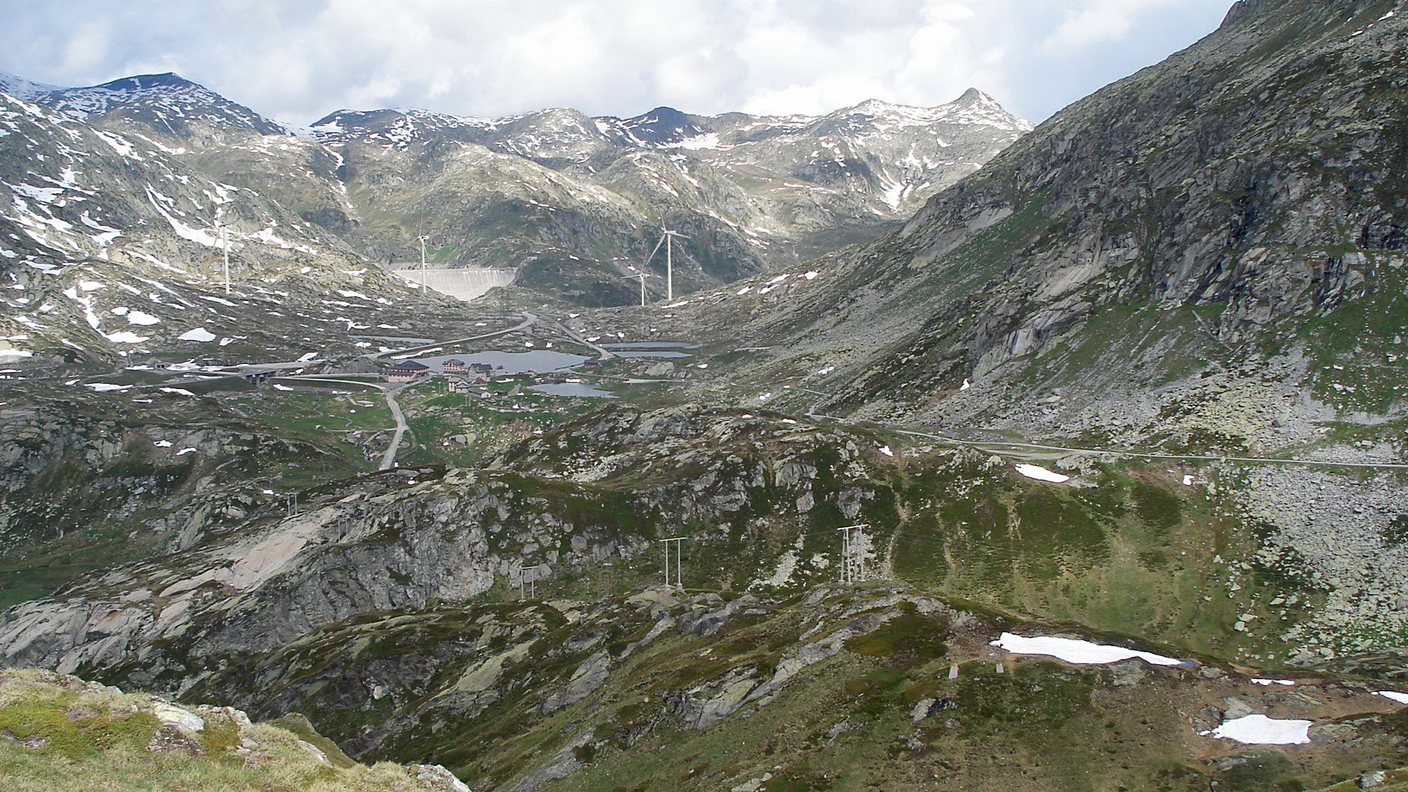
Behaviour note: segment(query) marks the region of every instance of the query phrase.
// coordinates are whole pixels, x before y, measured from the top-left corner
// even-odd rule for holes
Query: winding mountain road
[[[393,385],[372,380],[350,379],[318,375],[292,375],[275,378],[280,381],[297,382],[313,382],[350,385],[366,388],[372,388],[381,391],[396,422],[392,438],[387,449],[381,457],[378,470],[384,470],[394,467],[396,454],[408,428],[403,412],[395,397],[408,383]]]
[[[407,384],[391,385],[377,381],[349,379],[323,375],[289,375],[275,379],[290,381],[323,382],[373,388],[381,391],[394,418],[396,423],[389,445],[380,460],[378,470],[385,470],[394,467],[398,449],[409,427],[402,410],[395,397]],[[499,336],[532,327],[538,320],[537,316],[528,312],[522,312],[523,321],[512,327],[468,337],[442,341],[395,350],[387,350],[368,356],[374,360],[389,355],[412,355],[418,352]],[[291,364],[261,364],[261,367],[284,366]],[[300,361],[297,365],[307,365]]]
[[[399,386],[388,386],[383,389],[383,393],[396,422],[396,427],[389,445],[383,455],[377,470],[385,470],[395,466],[395,457],[405,433],[408,428],[404,415],[394,396],[404,387],[404,384]]]

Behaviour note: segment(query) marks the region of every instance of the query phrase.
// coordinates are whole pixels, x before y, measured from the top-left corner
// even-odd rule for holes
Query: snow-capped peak
[[[33,82],[11,74],[0,72],[0,91],[16,98],[28,101],[55,91],[64,90],[61,87]]]

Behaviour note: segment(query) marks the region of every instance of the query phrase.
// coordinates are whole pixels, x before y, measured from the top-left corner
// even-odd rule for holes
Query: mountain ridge
[[[495,119],[466,118],[419,110],[336,111],[302,129],[279,124],[173,74],[126,77],[100,86],[36,93],[34,100],[91,124],[153,138],[215,179],[262,193],[378,260],[407,262],[419,254],[415,236],[432,236],[439,265],[513,267],[521,284],[588,305],[629,303],[635,293],[628,285],[656,242],[652,229],[671,224],[691,238],[680,247],[674,280],[682,293],[723,283],[881,234],[934,191],[968,173],[1031,127],[976,91],[933,109],[871,103],[869,116],[860,105],[818,117],[697,116],[662,107],[633,118],[593,117],[563,107]],[[412,215],[427,226],[410,235]],[[661,276],[662,263],[651,261],[647,269]]]

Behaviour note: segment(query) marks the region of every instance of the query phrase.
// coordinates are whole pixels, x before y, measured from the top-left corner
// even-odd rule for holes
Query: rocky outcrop
[[[239,530],[158,560],[122,567],[70,587],[56,596],[23,604],[0,618],[0,656],[6,664],[112,673],[120,666],[139,683],[183,689],[232,658],[265,654],[327,626],[367,613],[474,600],[496,587],[524,591],[530,575],[536,588],[563,576],[584,574],[613,559],[623,564],[657,548],[655,537],[687,524],[709,525],[696,541],[727,546],[734,537],[798,531],[813,517],[788,509],[772,515],[770,503],[793,503],[804,496],[840,512],[856,513],[878,498],[852,440],[807,425],[782,423],[727,411],[684,409],[649,412],[621,409],[596,414],[573,426],[523,443],[499,463],[514,470],[493,472],[398,470],[351,481],[307,502],[297,514],[258,511]],[[580,682],[545,706],[548,711],[566,706],[595,689],[611,660],[603,655],[580,669]],[[701,633],[716,629],[752,600],[740,599],[682,629]],[[579,436],[588,444],[564,454],[560,440]],[[644,470],[648,478],[626,493],[617,488],[622,477],[636,482]],[[793,586],[825,573],[819,566],[798,574]],[[830,480],[824,488],[815,480],[824,466]]]

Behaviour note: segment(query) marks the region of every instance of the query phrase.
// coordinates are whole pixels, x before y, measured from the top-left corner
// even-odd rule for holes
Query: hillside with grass
[[[114,792],[149,790],[217,791],[294,789],[306,792],[465,792],[467,788],[441,767],[379,763],[372,767],[351,761],[335,744],[317,734],[302,716],[288,716],[272,722],[253,724],[242,712],[225,707],[183,707],[150,695],[134,694],[60,674],[9,670],[0,673],[0,777],[16,792],[62,789],[104,790]]]

